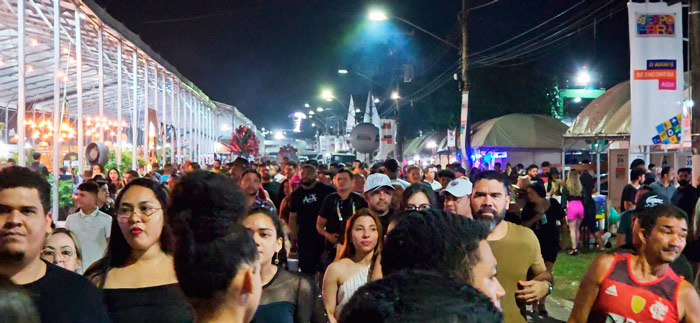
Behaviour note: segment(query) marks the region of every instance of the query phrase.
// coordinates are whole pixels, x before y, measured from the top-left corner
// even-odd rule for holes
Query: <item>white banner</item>
[[[447,133],[447,147],[449,148],[456,147],[456,130],[449,130],[448,128]]]
[[[380,136],[380,143],[379,152],[376,158],[378,160],[385,159],[390,156],[393,158],[395,152],[396,124],[395,120],[391,119],[381,119]]]
[[[630,145],[681,144],[682,134],[683,74],[682,25],[682,8],[680,2],[670,6],[663,2],[655,3],[635,3],[629,2],[628,7],[630,47],[631,113],[631,128]]]
[[[462,92],[461,116],[460,121],[459,143],[459,147],[461,154],[461,161],[463,165],[466,163],[466,158],[469,158],[468,154],[470,153],[466,151],[466,141],[467,127],[468,105],[468,100],[469,92]]]

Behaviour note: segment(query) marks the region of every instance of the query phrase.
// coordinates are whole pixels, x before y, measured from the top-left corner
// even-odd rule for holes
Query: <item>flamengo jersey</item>
[[[679,315],[677,307],[677,295],[682,278],[675,274],[670,267],[663,275],[654,281],[646,283],[640,283],[633,276],[630,267],[631,254],[616,254],[613,264],[601,283],[598,295],[588,318],[588,322],[625,323],[673,322],[679,322]]]

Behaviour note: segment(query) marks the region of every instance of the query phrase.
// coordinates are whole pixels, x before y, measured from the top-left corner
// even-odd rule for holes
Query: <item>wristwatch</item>
[[[548,282],[549,284],[548,291],[546,295],[547,296],[552,294],[553,290],[553,282]]]

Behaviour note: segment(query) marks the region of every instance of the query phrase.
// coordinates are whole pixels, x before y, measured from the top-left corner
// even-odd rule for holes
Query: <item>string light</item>
[[[27,65],[26,70],[27,73],[32,73],[34,70],[33,66],[29,65]]]
[[[30,45],[31,47],[35,47],[38,46],[39,43],[37,39],[35,38],[30,41]]]

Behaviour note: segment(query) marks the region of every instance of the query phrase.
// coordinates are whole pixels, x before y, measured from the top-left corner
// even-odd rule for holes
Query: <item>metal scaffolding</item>
[[[203,163],[212,163],[219,138],[217,126],[220,113],[212,100],[151,49],[137,36],[109,15],[91,0],[1,0],[0,5],[0,110],[4,115],[6,124],[1,138],[7,148],[16,151],[19,166],[28,165],[26,154],[30,149],[43,150],[51,159],[51,172],[57,175],[68,153],[77,153],[77,167],[80,175],[86,165],[84,154],[85,146],[90,142],[104,142],[114,151],[117,164],[122,165],[124,152],[132,155],[131,169],[138,169],[138,156],[148,164],[157,161],[161,164],[189,159]],[[53,176],[53,211],[58,213],[58,176]],[[45,134],[36,130],[40,119],[44,120]],[[229,121],[232,116],[220,116]],[[75,134],[65,131],[73,128]]]

